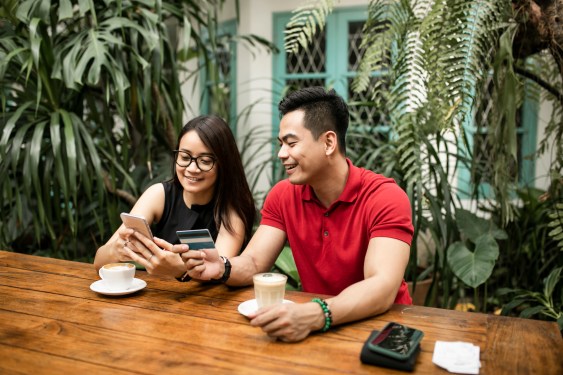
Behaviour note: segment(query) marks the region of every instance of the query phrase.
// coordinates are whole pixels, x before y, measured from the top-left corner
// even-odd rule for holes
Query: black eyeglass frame
[[[187,151],[181,150],[173,150],[174,158],[177,165],[183,168],[187,168],[195,161],[197,168],[204,172],[208,172],[212,170],[216,163],[216,158],[208,155],[201,155],[195,158],[190,155]],[[211,159],[212,161],[211,167],[207,169],[207,166],[204,168],[201,167],[199,161],[198,163],[198,159],[203,159],[201,158]],[[178,157],[180,153],[184,154],[185,156],[190,158],[189,162],[185,165],[180,164],[178,161]]]

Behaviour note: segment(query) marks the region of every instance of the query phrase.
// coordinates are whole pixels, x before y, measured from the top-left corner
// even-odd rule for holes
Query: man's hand
[[[264,307],[255,312],[248,315],[251,320],[250,325],[260,328],[271,337],[279,339],[286,342],[296,342],[305,339],[312,331],[320,329],[324,326],[324,315],[321,307],[317,303],[312,302],[303,304],[280,304]]]
[[[181,254],[182,259],[185,263],[188,274],[191,278],[201,280],[210,280],[222,278],[225,269],[223,261],[219,256],[217,249],[205,249],[203,250],[192,250]]]

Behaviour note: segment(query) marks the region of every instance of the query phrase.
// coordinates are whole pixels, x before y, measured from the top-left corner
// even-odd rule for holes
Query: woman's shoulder
[[[147,188],[139,198],[135,204],[134,208],[138,208],[142,215],[151,223],[159,220],[162,213],[163,208],[165,199],[164,189],[162,184],[158,183],[152,185]]]
[[[152,196],[156,194],[158,195],[162,195],[166,191],[166,187],[164,183],[158,183],[151,185],[144,191],[143,196],[148,195]]]

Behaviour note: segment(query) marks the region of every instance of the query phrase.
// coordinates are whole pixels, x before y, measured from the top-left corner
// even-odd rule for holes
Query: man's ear
[[[336,133],[333,131],[328,131],[324,134],[325,152],[326,156],[332,155],[338,151],[338,141]]]

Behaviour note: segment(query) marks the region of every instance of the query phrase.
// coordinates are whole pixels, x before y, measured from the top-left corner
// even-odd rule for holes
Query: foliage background
[[[272,44],[255,35],[217,36],[217,18],[224,1],[158,1],[144,0],[106,1],[66,0],[56,1],[27,0],[4,2],[0,9],[0,92],[2,111],[0,119],[0,173],[4,178],[0,181],[2,225],[0,229],[0,248],[45,255],[91,261],[96,250],[119,225],[119,213],[130,209],[142,191],[150,184],[170,177],[172,172],[171,152],[186,114],[186,104],[180,91],[183,82],[200,74],[201,69],[216,70],[216,55],[220,45],[238,41],[249,48],[272,50]],[[249,148],[252,143],[263,142],[258,131],[253,131],[254,140],[243,139],[243,146]],[[209,90],[217,92],[217,87],[212,84]]]

